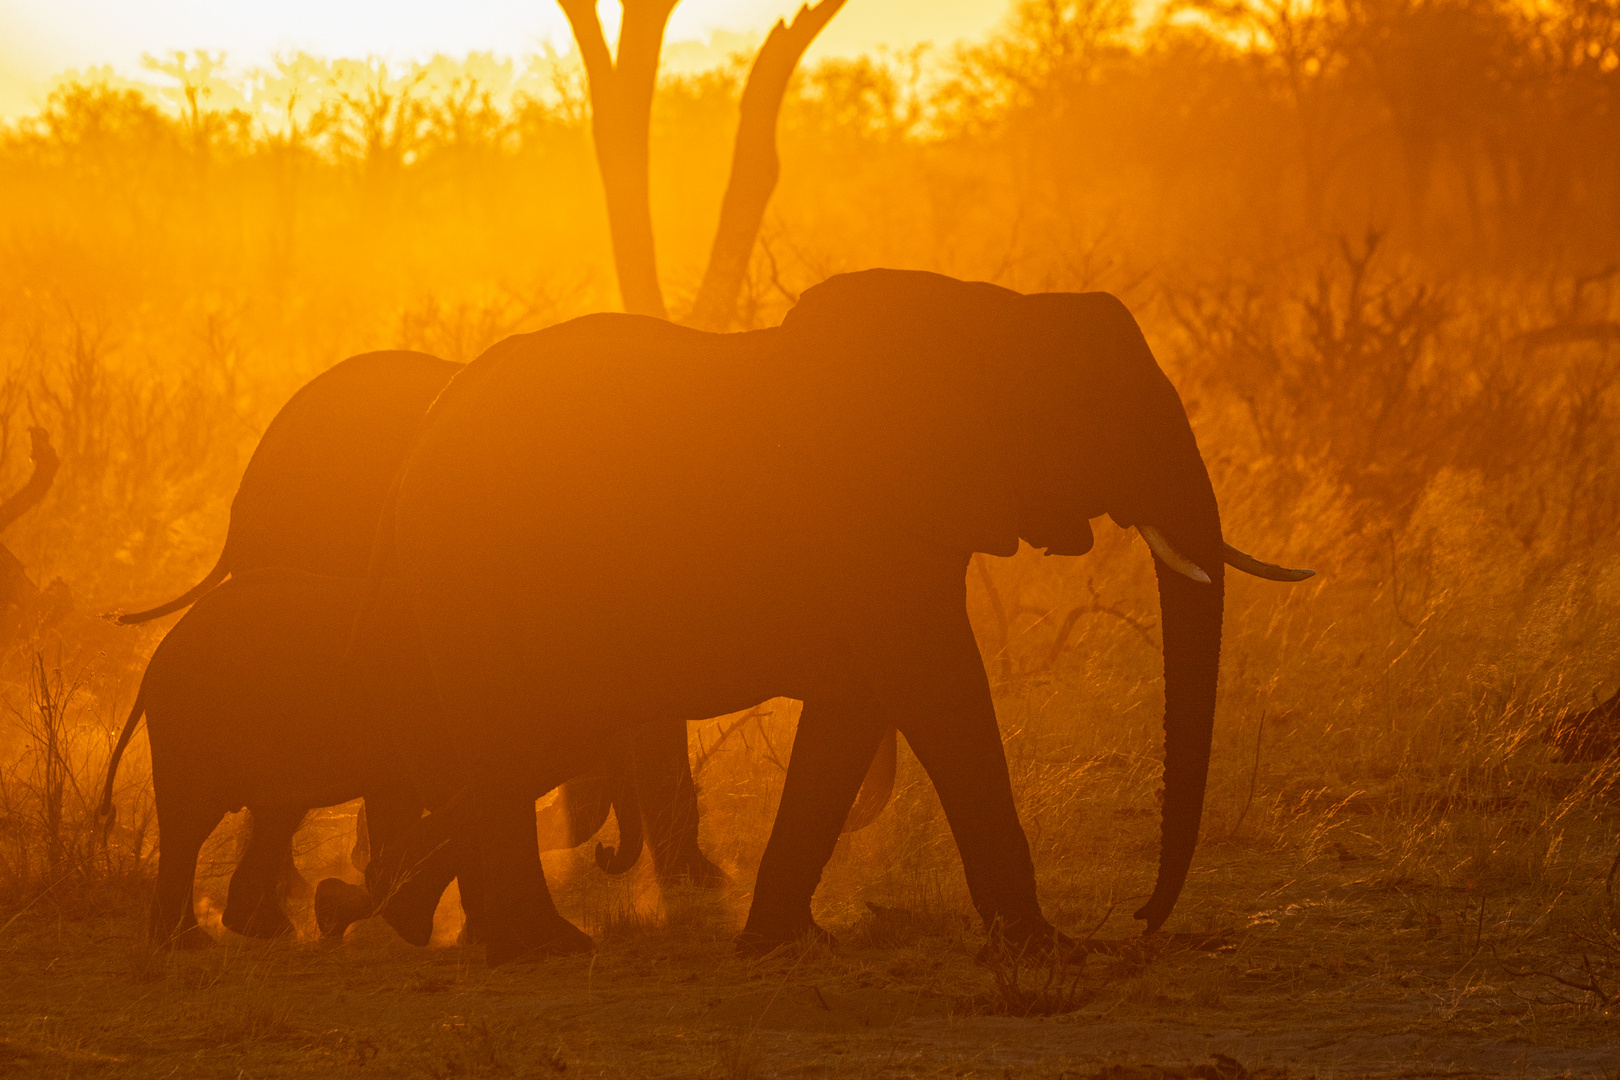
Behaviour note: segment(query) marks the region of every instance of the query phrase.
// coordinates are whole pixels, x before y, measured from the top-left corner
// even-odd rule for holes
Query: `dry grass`
[[[774,810],[799,706],[784,700],[697,728],[706,847],[735,880],[725,895],[660,891],[645,865],[621,881],[597,874],[586,849],[546,856],[560,905],[602,942],[596,959],[490,972],[452,946],[414,953],[367,925],[341,948],[227,941],[203,955],[158,955],[135,943],[154,841],[142,740],[120,774],[118,823],[104,843],[92,813],[107,748],[133,684],[130,673],[156,636],[130,635],[93,654],[101,624],[73,620],[13,646],[1,837],[0,976],[15,1007],[0,1020],[0,1062],[41,1071],[163,1076],[183,1062],[228,1074],[363,1069],[369,1074],[769,1076],[798,1070],[843,1075],[1085,1075],[1114,1063],[1191,1067],[1220,1052],[1245,1065],[1321,1075],[1600,1072],[1613,1048],[1620,951],[1612,887],[1620,760],[1562,764],[1543,736],[1555,716],[1613,688],[1620,548],[1582,518],[1613,478],[1491,448],[1491,427],[1455,421],[1444,450],[1418,446],[1428,478],[1403,500],[1372,500],[1312,461],[1313,412],[1274,411],[1308,449],[1289,462],[1266,456],[1251,407],[1198,359],[1208,340],[1164,329],[1166,365],[1185,371],[1234,540],[1324,572],[1299,588],[1232,581],[1220,712],[1203,847],[1172,928],[1215,949],[1101,950],[1071,968],[973,965],[980,938],[938,803],[914,760],[903,754],[896,800],[875,826],[840,843],[817,901],[844,948],[747,965],[728,953]],[[1047,910],[1061,926],[1104,947],[1136,933],[1127,914],[1152,883],[1157,825],[1157,620],[1148,558],[1126,535],[1104,528],[1086,559],[979,560],[968,587]],[[1462,378],[1483,345],[1475,319],[1442,326],[1424,352],[1431,380]],[[342,810],[317,816],[299,845],[311,879],[342,867],[353,819]],[[1521,418],[1555,448],[1578,388],[1546,381]],[[230,825],[209,846],[199,887],[205,924],[214,926],[237,841]],[[1535,499],[1545,529],[1524,536],[1513,508]],[[1609,355],[1580,344],[1559,361],[1571,370]],[[435,939],[449,946],[459,926],[447,906]],[[1398,442],[1369,448],[1375,458],[1408,456]]]

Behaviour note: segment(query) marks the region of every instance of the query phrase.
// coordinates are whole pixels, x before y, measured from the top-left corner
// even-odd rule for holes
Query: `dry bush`
[[[107,758],[115,732],[88,715],[90,691],[87,675],[67,673],[35,651],[23,701],[5,703],[23,743],[19,757],[0,766],[0,909],[17,915],[44,900],[57,910],[98,914],[120,909],[143,891],[157,837],[150,801],[137,800],[130,819],[113,826],[98,815]]]

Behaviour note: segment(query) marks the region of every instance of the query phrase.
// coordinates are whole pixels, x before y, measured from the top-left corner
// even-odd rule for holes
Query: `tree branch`
[[[727,330],[734,317],[737,299],[765,210],[779,178],[780,167],[776,141],[777,119],[788,82],[810,44],[847,0],[822,0],[814,5],[802,4],[790,25],[778,19],[761,48],[752,67],[739,104],[739,120],[731,171],[711,254],[689,322],[702,329]]]
[[[570,24],[577,46],[580,50],[593,100],[593,110],[597,107],[596,99],[599,93],[610,94],[614,80],[614,66],[597,13],[594,0],[557,0]]]
[[[34,467],[31,477],[23,487],[0,504],[0,532],[6,528],[41,501],[51,487],[60,464],[57,453],[51,445],[47,431],[40,427],[31,427],[30,434],[32,442],[31,457]]]

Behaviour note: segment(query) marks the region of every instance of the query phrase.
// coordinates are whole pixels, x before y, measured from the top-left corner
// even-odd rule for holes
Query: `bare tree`
[[[583,60],[590,89],[593,137],[605,193],[615,264],[625,311],[662,317],[668,314],[659,282],[649,196],[649,138],[650,116],[664,31],[677,0],[621,0],[623,14],[616,57],[610,54],[593,0],[557,0],[568,19]],[[689,322],[706,329],[723,330],[732,322],[750,256],[767,205],[779,176],[776,132],[777,119],[789,79],[809,45],[847,0],[823,0],[801,6],[791,24],[778,19],[755,58],[739,103],[739,122],[730,176],[708,265]]]

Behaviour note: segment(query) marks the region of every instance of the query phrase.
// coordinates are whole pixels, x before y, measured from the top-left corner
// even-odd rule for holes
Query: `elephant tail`
[[[139,612],[127,613],[120,611],[110,612],[104,617],[122,626],[137,625],[172,613],[192,604],[219,585],[231,572],[228,564],[229,544],[227,543],[215,565],[203,579],[185,593],[159,606]]]
[[[626,737],[620,750],[613,755],[608,765],[612,804],[619,830],[619,842],[616,849],[597,843],[595,855],[598,866],[608,874],[617,875],[627,872],[637,863],[644,845],[644,831],[642,811],[637,793],[634,764],[629,748],[630,740]]]
[[[98,814],[104,821],[104,831],[111,828],[115,820],[113,801],[114,783],[121,758],[136,729],[145,710],[144,691],[144,678],[127,720],[109,759],[108,770]]]

